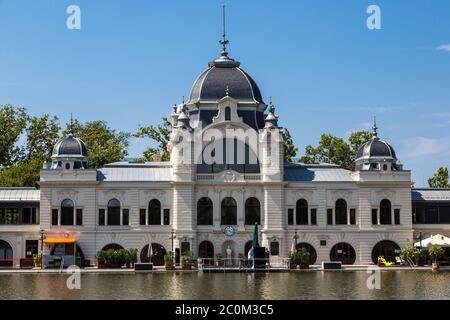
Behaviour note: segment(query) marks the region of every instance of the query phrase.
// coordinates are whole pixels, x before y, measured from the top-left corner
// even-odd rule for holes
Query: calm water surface
[[[0,274],[0,300],[7,299],[176,299],[222,299],[226,300],[239,299],[394,299],[450,299],[450,272],[433,273],[416,271],[391,271],[381,273],[381,290],[367,290],[366,282],[369,275],[364,272],[328,272],[245,274],[169,273],[137,274],[81,274],[81,290],[69,290],[66,285],[67,275],[37,274]]]

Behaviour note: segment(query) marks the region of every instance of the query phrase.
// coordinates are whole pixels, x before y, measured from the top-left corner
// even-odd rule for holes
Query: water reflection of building
[[[39,229],[49,233],[77,232],[77,252],[85,259],[95,262],[95,254],[106,247],[137,248],[141,260],[145,261],[151,242],[154,264],[161,264],[166,251],[191,251],[195,257],[213,258],[218,252],[225,256],[228,245],[236,258],[240,252],[245,255],[251,246],[252,230],[255,223],[261,224],[262,244],[268,248],[273,256],[287,257],[295,235],[298,247],[306,247],[312,254],[312,263],[331,260],[340,260],[347,264],[369,264],[380,254],[392,258],[393,252],[416,241],[421,230],[424,234],[441,233],[450,235],[450,192],[434,190],[411,190],[411,175],[399,162],[393,147],[381,139],[375,124],[372,139],[361,147],[357,155],[355,172],[351,172],[330,164],[310,165],[284,162],[284,139],[273,104],[266,104],[255,81],[240,67],[240,63],[230,58],[224,48],[219,58],[211,62],[195,81],[188,101],[174,108],[172,115],[171,161],[144,163],[112,163],[99,170],[89,168],[89,153],[84,143],[71,133],[55,146],[52,163],[41,171],[40,190],[20,189],[0,190],[0,264],[18,266],[20,258],[30,257],[39,250]],[[195,139],[193,131],[206,135],[214,130],[223,132],[229,129],[245,130],[258,139],[256,151],[249,141],[229,138],[223,146],[223,163],[182,163],[186,155],[178,137]],[[236,163],[237,158],[228,156],[242,146],[245,160]],[[206,145],[202,147],[202,159],[217,155]],[[255,152],[258,156],[255,164],[249,160]]]

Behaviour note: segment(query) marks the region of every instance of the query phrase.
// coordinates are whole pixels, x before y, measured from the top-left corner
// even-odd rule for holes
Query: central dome
[[[228,91],[229,96],[241,102],[254,103],[264,103],[259,89],[255,81],[243,70],[239,67],[240,63],[231,59],[226,56],[221,57],[209,63],[209,68],[200,75],[194,83],[190,96],[189,103],[206,102],[216,102],[224,97]]]

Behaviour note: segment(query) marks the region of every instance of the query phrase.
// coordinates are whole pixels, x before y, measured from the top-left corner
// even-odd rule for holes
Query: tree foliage
[[[73,123],[67,124],[67,128],[63,133],[63,138],[71,132],[85,143],[89,154],[89,166],[92,168],[100,168],[108,163],[119,161],[128,155],[128,150],[130,134],[123,132],[118,132],[115,130],[110,128],[105,121],[93,121],[84,123],[80,123],[77,119]]]
[[[0,187],[38,187],[38,182],[40,178],[40,170],[43,164],[40,159],[33,159],[29,160],[23,160],[9,167],[3,169],[0,173]]]
[[[25,108],[16,108],[8,104],[0,107],[0,168],[12,165],[22,157],[22,148],[18,144],[19,140],[27,125],[28,119],[29,118]]]
[[[54,145],[58,142],[60,129],[59,123],[57,117],[45,114],[41,117],[30,117],[29,124],[27,130],[26,159],[37,159],[43,162],[50,161]]]
[[[368,131],[358,131],[351,134],[347,143],[344,139],[328,134],[322,134],[318,146],[316,147],[309,145],[305,148],[305,154],[299,161],[308,164],[313,164],[324,163],[335,164],[347,170],[355,170],[355,161],[357,152],[360,146],[361,146],[370,139],[371,135]]]
[[[148,138],[156,143],[158,147],[151,147],[144,151],[143,155],[144,161],[154,161],[153,158],[154,155],[160,155],[162,161],[170,161],[170,154],[167,149],[168,144],[172,127],[170,123],[167,118],[163,118],[162,123],[157,126],[152,125],[144,127],[140,126],[137,133],[136,132],[133,136],[137,138]]]
[[[448,168],[444,167],[440,167],[433,176],[428,181],[430,188],[450,188],[449,179],[449,175]]]
[[[293,162],[295,157],[296,157],[298,150],[299,149],[295,147],[293,139],[288,129],[284,127],[283,131],[284,137],[284,153],[285,161],[289,162]]]

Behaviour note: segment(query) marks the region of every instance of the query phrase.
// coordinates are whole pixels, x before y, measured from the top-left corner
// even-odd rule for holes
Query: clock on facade
[[[223,231],[225,235],[229,236],[230,237],[234,235],[235,233],[235,228],[231,226],[226,226],[228,227],[225,227]]]

